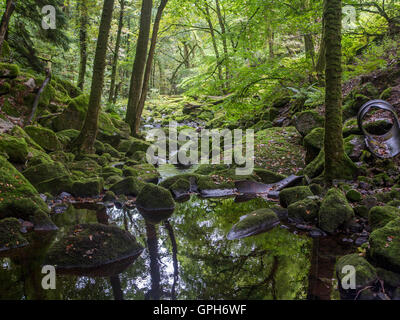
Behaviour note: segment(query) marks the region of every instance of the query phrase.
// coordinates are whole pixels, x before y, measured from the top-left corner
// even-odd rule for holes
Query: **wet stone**
[[[366,237],[360,237],[355,240],[355,245],[360,246],[367,242],[368,242],[368,238]]]

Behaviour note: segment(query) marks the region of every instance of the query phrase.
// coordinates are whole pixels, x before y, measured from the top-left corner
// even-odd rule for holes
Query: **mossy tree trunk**
[[[169,0],[162,0],[158,8],[156,16],[154,23],[152,34],[151,44],[146,64],[146,67],[143,82],[142,90],[139,102],[136,111],[136,117],[134,126],[136,134],[140,133],[140,126],[141,118],[144,107],[146,100],[148,91],[150,78],[155,52],[160,24],[163,12]]]
[[[85,121],[80,133],[76,140],[73,143],[73,149],[83,154],[86,153],[90,154],[94,152],[94,145],[97,134],[101,99],[104,82],[104,74],[106,63],[107,48],[114,6],[114,0],[104,0],[103,8],[98,37],[93,69],[93,75],[88,109]]]
[[[2,52],[2,47],[7,33],[9,22],[12,14],[13,14],[15,7],[14,1],[12,0],[7,0],[6,4],[6,8],[1,20],[0,27],[0,56]]]
[[[117,36],[114,52],[113,63],[112,67],[111,82],[110,86],[109,97],[108,99],[109,103],[114,102],[115,88],[116,79],[118,63],[120,46],[121,44],[121,37],[123,25],[124,16],[125,4],[125,0],[120,0],[120,11],[118,27]]]
[[[316,65],[316,70],[318,79],[322,80],[324,79],[324,75],[326,64],[326,51],[324,35],[325,35],[325,19],[323,16],[322,21],[322,33],[321,38],[319,51],[318,55],[318,59]],[[324,8],[326,0],[324,0]]]
[[[351,178],[354,174],[356,170],[355,166],[345,154],[342,131],[343,127],[342,120],[342,68],[341,64],[342,60],[341,32],[342,24],[342,0],[326,0],[324,8],[324,40],[326,48],[326,65],[325,74],[326,82],[325,115],[325,137],[324,141],[325,159],[325,170],[324,174],[326,182],[330,183],[335,179],[344,179]]]
[[[127,108],[126,121],[130,126],[133,136],[138,134],[136,126],[136,112],[142,91],[143,83],[143,77],[147,60],[148,46],[150,36],[151,22],[151,17],[153,5],[153,0],[143,0],[141,9],[140,28],[137,42],[136,53],[133,67],[130,85],[129,96]]]
[[[87,65],[87,39],[89,19],[88,14],[88,5],[87,0],[82,0],[79,4],[80,14],[80,61],[78,81],[77,85],[82,91],[84,87]]]

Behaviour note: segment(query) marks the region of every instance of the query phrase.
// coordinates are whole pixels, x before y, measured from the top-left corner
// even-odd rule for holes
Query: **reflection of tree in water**
[[[309,267],[309,253],[311,245],[309,240],[292,234],[286,230],[278,228],[270,232],[237,241],[227,241],[225,236],[234,223],[238,221],[240,216],[266,205],[257,200],[252,203],[235,204],[232,199],[222,200],[211,211],[204,208],[207,202],[181,204],[178,211],[181,215],[175,225],[180,253],[179,257],[181,268],[180,273],[183,284],[179,297],[181,299],[282,299],[306,298],[307,278]]]

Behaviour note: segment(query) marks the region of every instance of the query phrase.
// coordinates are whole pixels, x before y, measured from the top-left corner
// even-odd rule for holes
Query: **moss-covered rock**
[[[247,237],[271,230],[276,227],[280,223],[279,219],[277,215],[273,210],[269,208],[261,209],[252,212],[246,216],[242,217],[238,223],[234,225],[232,229],[229,233],[227,237],[230,240],[239,239]]]
[[[56,196],[62,193],[63,192],[72,193],[72,186],[74,182],[74,181],[70,175],[64,175],[52,178],[51,178],[38,183],[36,187],[39,192],[44,193],[49,193],[54,196]]]
[[[23,175],[35,186],[44,181],[59,177],[68,175],[68,172],[61,162],[49,162],[48,163],[40,164],[36,166],[31,167],[23,171]]]
[[[74,171],[78,171],[83,173],[87,176],[89,177],[96,176],[100,174],[102,169],[100,165],[94,160],[86,158],[82,160],[73,162],[67,165],[69,170]]]
[[[354,212],[352,208],[348,203],[345,196],[338,188],[333,188],[328,191],[323,201],[319,212],[320,226],[321,229],[329,233],[334,233],[337,229],[345,223],[351,220],[354,216]]]
[[[11,87],[10,83],[3,80],[4,81],[0,81],[0,96],[3,95],[8,94],[10,91]]]
[[[262,183],[267,184],[273,184],[283,180],[288,177],[287,176],[268,170],[264,169],[256,168],[255,167],[254,172],[260,179]]]
[[[352,118],[345,121],[345,122],[343,126],[343,137],[346,138],[351,135],[361,135],[362,133],[360,129],[359,128],[357,118]]]
[[[5,135],[0,135],[0,152],[5,152],[8,156],[10,161],[14,163],[25,163],[28,159],[28,152],[29,154],[28,146],[24,138],[16,138],[11,136]]]
[[[288,217],[297,221],[314,222],[315,220],[318,216],[319,209],[319,205],[320,205],[317,200],[311,199],[306,199],[295,202],[288,206]]]
[[[349,157],[352,161],[354,161],[358,162],[362,156],[363,152],[366,148],[365,140],[363,136],[357,135],[351,135],[344,139],[344,146],[345,152]]]
[[[188,180],[178,179],[170,188],[170,190],[173,194],[176,197],[180,195],[189,193],[191,189],[191,184]]]
[[[374,230],[383,227],[391,221],[400,218],[400,209],[391,206],[387,206],[381,207],[377,206],[372,208],[369,212],[368,217],[369,226]]]
[[[142,189],[139,194],[136,201],[137,206],[149,210],[157,210],[170,209],[175,207],[175,203],[169,191],[162,187],[151,184],[146,184]]]
[[[108,153],[109,154],[113,157],[117,158],[121,156],[120,155],[119,151],[118,151],[112,146],[108,143],[105,143],[103,144],[104,148],[104,153]]]
[[[28,245],[28,241],[23,237],[20,231],[21,229],[21,223],[17,219],[13,218],[7,218],[0,221],[0,253],[4,251],[12,250],[14,249],[23,247]]]
[[[352,255],[347,255],[340,258],[338,260],[335,267],[337,277],[339,281],[339,290],[341,294],[342,299],[354,299],[359,291],[364,288],[368,286],[373,284],[377,279],[377,274],[376,270],[366,259],[362,257],[357,254],[350,254]],[[356,272],[356,289],[344,289],[341,284],[344,277],[349,274],[349,271],[344,268],[348,266],[354,267]]]
[[[107,179],[112,176],[122,176],[123,172],[122,170],[114,167],[108,166],[107,166],[102,169],[102,173],[101,176],[105,179]]]
[[[45,263],[56,266],[58,272],[76,272],[80,269],[86,270],[92,268],[96,268],[132,257],[140,255],[143,249],[137,242],[134,236],[127,232],[115,226],[110,226],[99,224],[82,224],[71,227],[63,237],[56,242],[49,250]]]
[[[376,230],[372,232],[369,239],[370,247],[368,254],[375,263],[380,266],[392,271],[396,272],[400,272],[400,236],[399,238],[400,230],[400,219],[397,219],[390,222],[383,227]]]
[[[388,286],[394,288],[400,287],[400,274],[392,272],[388,270],[381,268],[376,268],[376,269],[379,279],[383,281],[386,288]]]
[[[307,164],[314,160],[318,155],[322,149],[323,148],[324,140],[324,136],[325,132],[324,128],[314,128],[309,134],[305,136],[303,143],[306,150],[306,162]]]
[[[61,151],[56,151],[49,154],[52,160],[56,162],[60,162],[66,164],[70,162],[73,162],[75,158],[75,156],[73,153],[69,153]]]
[[[111,191],[107,191],[104,196],[103,198],[103,202],[112,202],[116,201],[116,198],[117,200],[115,193]]]
[[[145,141],[139,139],[133,138],[130,139],[131,143],[130,146],[126,154],[127,157],[131,157],[132,156],[138,151],[140,151],[147,152],[148,148],[152,145],[151,144]]]
[[[56,134],[51,130],[50,129],[37,126],[27,126],[24,130],[33,140],[45,150],[50,152],[60,150],[62,149],[62,146]]]
[[[351,202],[359,202],[363,199],[361,193],[356,190],[352,189],[348,191],[347,190],[346,196],[347,200]]]
[[[114,192],[116,195],[137,196],[144,185],[145,184],[137,179],[138,178],[132,177],[128,177],[116,183],[110,187],[110,191]]]
[[[160,177],[160,175],[156,168],[153,165],[149,164],[139,164],[141,165],[137,165],[130,167],[125,167],[123,171],[124,176],[127,177],[137,177],[139,181],[155,183],[157,184]]]
[[[309,177],[310,178],[315,178],[319,176],[323,173],[324,169],[325,158],[325,154],[324,150],[321,150],[317,157],[313,160],[304,168],[303,173],[305,175]]]
[[[70,101],[67,107],[63,112],[63,113],[53,120],[53,127],[56,132],[65,130],[70,129],[80,130],[85,119],[86,114],[89,101],[89,95],[80,95]]]
[[[310,133],[313,129],[324,126],[324,118],[314,111],[305,111],[295,115],[295,124],[296,128],[300,134],[304,137]]]
[[[40,210],[47,211],[47,206],[39,195],[37,191],[21,173],[7,161],[4,157],[0,156],[0,218],[12,217],[21,218],[25,220],[32,220],[32,216],[34,216],[36,211]]]
[[[72,194],[76,197],[91,197],[99,195],[102,191],[104,186],[104,180],[101,178],[97,178],[95,179],[90,179],[79,181],[74,182],[72,186]]]
[[[2,63],[0,63],[0,78],[8,78],[13,79],[17,77],[19,75],[20,71],[18,66],[14,64]]]
[[[285,208],[298,201],[303,200],[309,197],[313,196],[313,194],[308,186],[298,186],[298,187],[294,187],[285,189],[281,191],[279,196],[280,204]]]

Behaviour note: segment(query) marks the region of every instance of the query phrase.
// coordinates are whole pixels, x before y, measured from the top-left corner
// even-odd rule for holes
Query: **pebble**
[[[314,229],[309,232],[309,236],[313,238],[317,238],[326,236],[326,233],[323,231],[319,229]]]
[[[368,242],[368,238],[366,237],[360,237],[355,240],[355,244],[358,246],[360,246],[367,242]]]

